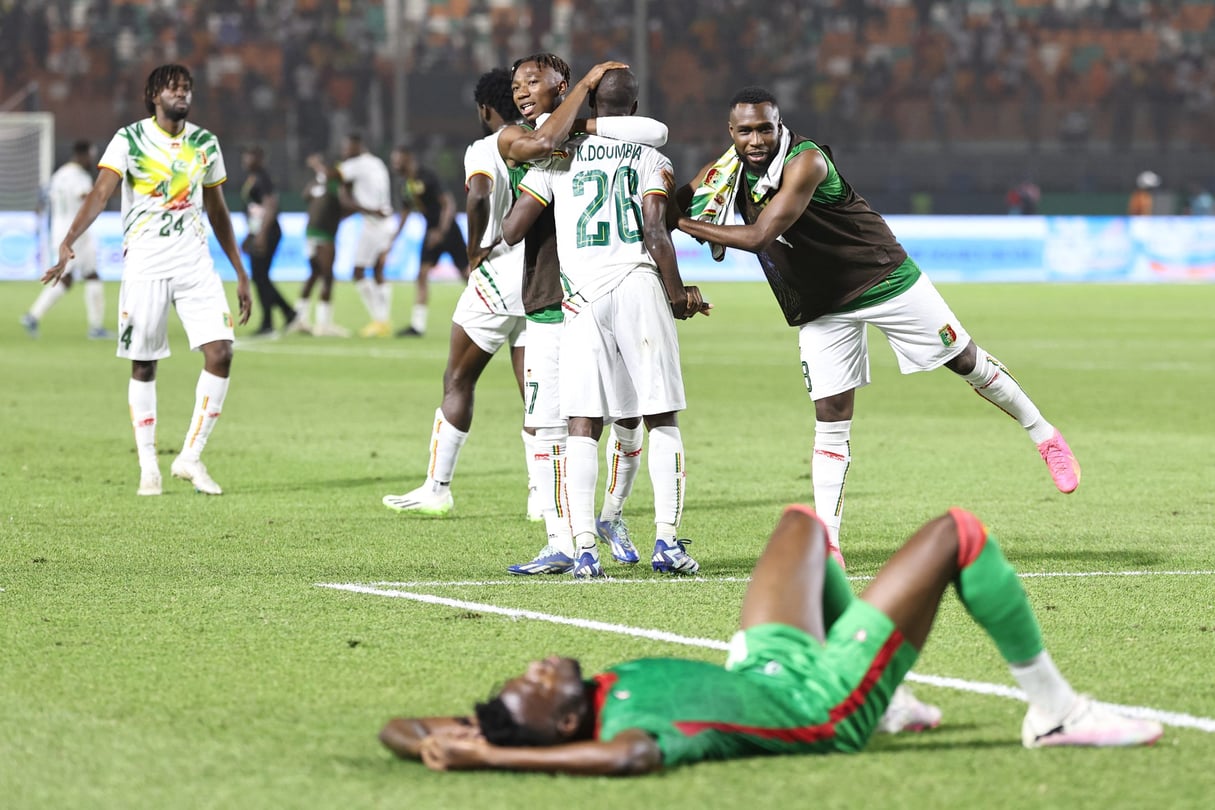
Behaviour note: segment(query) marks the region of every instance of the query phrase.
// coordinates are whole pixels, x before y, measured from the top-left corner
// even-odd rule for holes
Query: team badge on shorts
[[[948,347],[953,345],[956,341],[957,335],[951,324],[946,324],[938,330],[938,334],[944,346]]]
[[[233,320],[231,314],[227,312],[223,313],[223,319],[224,325],[228,328],[233,328]]]

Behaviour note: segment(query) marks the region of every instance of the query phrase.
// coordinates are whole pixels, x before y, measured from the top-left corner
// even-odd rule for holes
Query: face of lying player
[[[535,62],[522,62],[515,71],[512,80],[512,93],[517,107],[522,115],[531,123],[539,116],[554,111],[568,88],[564,79],[558,71],[550,67],[545,67]]]
[[[498,694],[517,723],[530,729],[553,744],[568,741],[582,725],[582,721],[589,709],[579,661],[573,659],[553,656],[543,660],[533,661],[522,675],[507,682]]]
[[[153,103],[158,112],[170,121],[178,122],[185,120],[188,116],[192,101],[192,82],[181,78],[173,78],[153,99]]]
[[[743,103],[735,105],[731,110],[729,120],[729,129],[734,142],[736,151],[751,172],[763,173],[777,152],[779,142],[781,123],[779,109],[769,101],[757,104]]]

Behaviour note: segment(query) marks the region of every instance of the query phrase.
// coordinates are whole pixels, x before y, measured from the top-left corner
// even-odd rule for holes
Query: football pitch
[[[1208,807],[1215,785],[1215,529],[1215,286],[940,285],[976,342],[1001,360],[1067,437],[1084,470],[1075,494],[1060,495],[1024,431],[946,370],[902,377],[884,340],[872,331],[873,384],[858,393],[842,547],[858,590],[915,527],[956,504],[984,519],[1020,573],[1054,658],[1077,689],[1166,723],[1165,737],[1151,749],[1025,751],[1020,744],[1021,704],[996,649],[949,593],[912,679],[917,695],[945,712],[942,727],[917,735],[877,736],[859,756],[767,758],[697,765],[635,780],[491,773],[438,774],[391,757],[375,736],[390,716],[462,713],[534,658],[555,653],[578,657],[589,674],[626,658],[671,655],[719,661],[734,629],[748,574],[784,504],[811,501],[809,463],[814,419],[800,371],[796,331],[786,326],[765,285],[704,284],[714,313],[679,325],[689,409],[680,417],[689,468],[682,530],[701,575],[677,580],[605,559],[608,581],[509,577],[505,566],[531,558],[543,543],[542,524],[528,523],[519,395],[505,359],[494,359],[478,387],[475,421],[456,473],[454,515],[430,519],[391,513],[379,500],[422,483],[434,408],[439,404],[455,285],[432,286],[431,330],[422,340],[289,338],[256,342],[239,338],[231,391],[203,459],[226,494],[207,498],[167,473],[188,426],[201,361],[172,317],[173,356],[160,364],[158,442],[165,494],[142,499],[126,401],[129,363],[115,359],[113,343],[87,341],[80,288],[49,312],[35,341],[16,322],[38,291],[32,282],[0,286],[0,806],[16,808],[436,808],[1027,807]],[[653,502],[644,464],[625,514],[645,558]],[[357,329],[366,318],[350,284],[338,283],[337,321]],[[412,287],[398,287],[396,314],[408,311]],[[108,319],[113,322],[118,285],[107,285]]]

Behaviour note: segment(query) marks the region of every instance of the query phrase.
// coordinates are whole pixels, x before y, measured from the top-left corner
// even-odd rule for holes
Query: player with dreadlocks
[[[43,283],[56,283],[74,256],[73,245],[97,218],[118,186],[122,185],[123,270],[119,302],[118,356],[132,361],[128,398],[141,472],[138,495],[159,495],[163,489],[155,442],[157,417],[156,374],[158,359],[169,356],[168,311],[175,306],[192,348],[202,352],[205,364],[196,388],[196,403],[181,452],[171,464],[171,475],[191,482],[197,491],[216,496],[223,493],[199,457],[221,413],[228,388],[234,338],[233,323],[223,285],[210,257],[204,213],[235,273],[241,325],[247,322],[251,309],[249,284],[221,188],[227,177],[219,141],[213,133],[187,121],[192,101],[192,76],[186,67],[170,63],[154,69],[148,78],[143,98],[150,117],[119,129],[100,159],[98,177],[59,246],[58,262],[43,275]]]

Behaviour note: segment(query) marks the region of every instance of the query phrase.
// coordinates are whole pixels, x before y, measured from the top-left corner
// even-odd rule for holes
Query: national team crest
[[[947,347],[951,346],[957,341],[957,334],[951,324],[946,324],[937,331],[943,345]]]
[[[230,313],[225,312],[223,315],[223,321],[225,326],[230,329],[233,328],[233,319]]]

